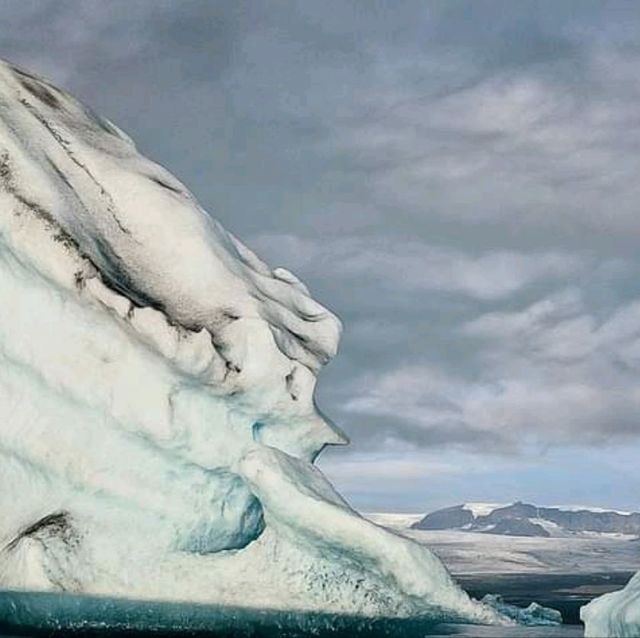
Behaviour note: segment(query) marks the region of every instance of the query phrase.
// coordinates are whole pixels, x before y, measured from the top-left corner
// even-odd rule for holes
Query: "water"
[[[399,636],[413,638],[439,634],[438,623],[429,618],[395,619],[375,619],[336,614],[279,612],[267,610],[173,603],[145,602],[122,599],[46,593],[4,592],[0,595],[0,630],[4,635],[29,636],[80,636],[193,637],[197,638],[247,636],[294,638],[300,636]]]
[[[264,610],[175,603],[143,602],[116,598],[96,597],[54,593],[0,592],[0,636],[64,637],[69,636],[120,636],[143,638],[214,638],[238,637],[291,638],[304,636],[416,638],[454,636],[481,638],[578,638],[584,634],[578,615],[579,608],[597,595],[621,588],[630,576],[630,572],[607,574],[565,575],[532,574],[461,576],[457,578],[474,597],[480,598],[487,593],[500,593],[506,602],[526,606],[533,600],[562,612],[565,624],[555,627],[489,627],[449,624],[429,618],[396,619],[388,618],[375,619],[333,614],[280,612]]]
[[[622,589],[636,572],[630,571],[621,572],[574,574],[507,574],[457,575],[456,579],[472,597],[481,598],[488,593],[500,593],[506,602],[525,608],[532,600],[544,606],[553,608],[561,612],[565,624],[580,624],[579,609],[594,598],[603,594]]]

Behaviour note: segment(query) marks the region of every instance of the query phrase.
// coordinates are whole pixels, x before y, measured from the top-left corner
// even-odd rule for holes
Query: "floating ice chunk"
[[[640,634],[640,573],[637,573],[630,581],[625,588],[619,591],[606,594],[597,598],[581,609],[581,618],[585,625],[585,638],[637,638]]]
[[[482,602],[498,611],[499,613],[512,619],[520,625],[531,626],[554,626],[562,624],[562,614],[558,611],[554,609],[542,606],[536,602],[532,602],[528,607],[522,608],[505,602],[501,595],[495,594],[488,594],[483,597]]]

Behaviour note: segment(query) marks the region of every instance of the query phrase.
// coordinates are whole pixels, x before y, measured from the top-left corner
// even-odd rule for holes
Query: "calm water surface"
[[[61,638],[68,636],[122,636],[144,638],[215,637],[222,638],[240,636],[272,638],[290,638],[306,636],[411,638],[455,636],[481,638],[578,638],[584,634],[578,615],[579,608],[597,595],[621,588],[631,576],[630,572],[623,573],[574,575],[510,575],[458,576],[458,580],[477,599],[488,593],[500,593],[507,602],[526,607],[532,600],[562,611],[565,624],[555,627],[488,627],[439,623],[429,619],[375,619],[315,613],[288,613],[186,604],[146,602],[51,593],[0,592],[0,637],[24,636]]]

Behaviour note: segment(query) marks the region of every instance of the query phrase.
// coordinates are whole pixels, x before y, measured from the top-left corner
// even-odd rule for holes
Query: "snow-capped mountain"
[[[604,534],[640,535],[640,513],[572,506],[545,507],[519,502],[511,504],[468,503],[438,510],[430,513],[412,525],[412,529],[427,530],[462,530],[514,536],[561,537],[566,536]]]

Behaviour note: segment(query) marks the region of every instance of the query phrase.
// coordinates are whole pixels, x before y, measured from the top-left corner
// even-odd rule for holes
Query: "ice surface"
[[[185,187],[163,168],[139,155],[129,137],[63,91],[7,64],[0,64],[0,467],[0,586],[4,589],[83,593],[285,610],[317,610],[376,616],[427,616],[467,622],[508,623],[508,619],[488,606],[471,600],[452,579],[438,558],[423,545],[364,520],[336,493],[312,462],[325,445],[346,443],[344,435],[315,408],[314,391],[318,370],[336,353],[341,327],[336,317],[313,300],[302,282],[283,268],[273,270],[206,214]]]
[[[623,590],[607,594],[597,598],[581,609],[581,617],[585,625],[585,638],[637,638],[640,634],[640,571],[631,580]]]
[[[614,537],[607,535],[588,538],[577,537],[557,538],[503,536],[454,530],[403,530],[403,534],[426,545],[440,557],[453,574],[494,574],[498,573],[563,574],[582,574],[602,572],[628,572],[640,569],[640,543],[636,540],[630,540],[628,536]]]
[[[466,503],[463,505],[463,509],[470,511],[474,517],[487,516],[498,508],[505,507],[506,504],[502,503],[492,503],[473,502],[469,503]]]
[[[522,608],[506,603],[500,595],[488,594],[483,597],[482,601],[498,610],[499,612],[516,620],[519,625],[534,626],[556,626],[562,624],[562,616],[560,612],[556,610],[542,606],[536,602],[532,602],[527,608]]]
[[[570,511],[575,512],[586,511],[594,513],[603,513],[612,512],[618,514],[622,516],[628,516],[634,513],[628,510],[623,510],[591,506],[579,505],[573,505],[566,505],[548,506],[551,507],[556,507],[565,511]]]
[[[390,528],[399,530],[403,530],[411,527],[412,524],[423,518],[423,514],[401,513],[370,512],[372,513],[363,513],[362,515],[369,520],[379,525]]]

